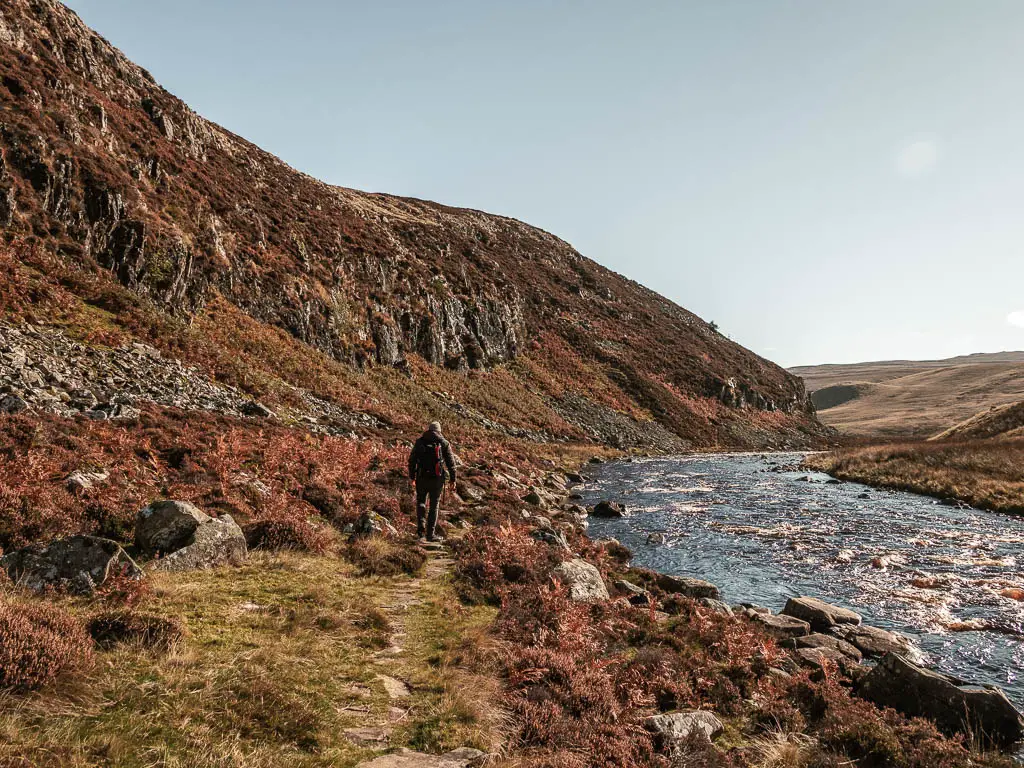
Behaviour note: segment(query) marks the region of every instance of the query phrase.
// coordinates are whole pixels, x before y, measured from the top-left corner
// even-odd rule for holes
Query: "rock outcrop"
[[[242,530],[234,521],[230,515],[223,515],[217,518],[206,520],[197,527],[190,543],[155,561],[154,568],[165,571],[181,571],[213,568],[224,565],[239,565],[246,559],[248,554],[245,536]]]
[[[611,599],[599,571],[593,564],[581,559],[574,559],[563,562],[553,570],[553,577],[567,586],[571,600],[579,602],[594,602]]]
[[[724,732],[724,725],[713,713],[703,710],[693,710],[693,711],[662,714],[649,717],[644,722],[645,727],[654,735],[656,743],[664,750],[671,754],[687,743],[694,734],[698,734],[711,741]]]
[[[11,0],[3,6],[0,70],[17,74],[0,82],[5,112],[0,131],[0,222],[13,236],[31,236],[48,261],[37,264],[37,274],[73,273],[59,288],[72,299],[96,278],[125,289],[165,317],[185,322],[223,308],[257,327],[270,326],[344,364],[411,372],[421,363],[460,372],[489,371],[525,357],[537,415],[527,424],[505,425],[500,407],[461,404],[460,415],[496,431],[540,437],[590,438],[622,447],[676,450],[697,445],[802,446],[824,436],[800,380],[727,339],[707,323],[657,294],[590,261],[557,237],[513,219],[421,201],[328,186],[288,167],[278,159],[194,113],[56,0]],[[109,309],[114,317],[130,302],[116,300]],[[237,347],[217,353],[227,360]]]
[[[75,536],[54,541],[45,546],[30,546],[0,557],[0,565],[7,573],[11,580],[37,592],[50,588],[64,590],[74,594],[90,594],[114,574],[119,574],[131,579],[142,578],[142,572],[120,545],[111,540],[92,536]]]
[[[918,666],[898,654],[890,653],[883,657],[877,666],[862,679],[857,687],[857,694],[881,706],[891,707],[911,717],[923,717],[931,720],[946,733],[965,733],[983,743],[1005,746],[1024,739],[1024,719],[1000,689],[973,687],[964,682]]]
[[[142,509],[138,514],[135,527],[135,545],[142,552],[149,555],[166,554],[178,550],[192,542],[197,529],[212,518],[190,503],[171,500],[156,501]]]
[[[837,625],[842,624],[858,625],[862,622],[860,615],[850,610],[829,604],[819,599],[811,597],[796,597],[788,600],[782,614],[808,622],[813,630],[817,632],[824,632]]]

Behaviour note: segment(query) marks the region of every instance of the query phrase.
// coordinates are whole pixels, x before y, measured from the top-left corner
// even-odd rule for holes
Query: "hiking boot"
[[[444,537],[436,535],[432,536],[428,536],[426,540],[430,543],[435,543],[440,544],[445,541]]]

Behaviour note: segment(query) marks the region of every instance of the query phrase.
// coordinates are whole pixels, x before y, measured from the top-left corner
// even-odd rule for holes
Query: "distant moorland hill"
[[[977,354],[932,361],[890,361],[794,367],[789,372],[802,377],[823,422],[848,435],[888,437],[932,437],[980,413],[1024,400],[1024,352],[1003,352],[988,354]]]

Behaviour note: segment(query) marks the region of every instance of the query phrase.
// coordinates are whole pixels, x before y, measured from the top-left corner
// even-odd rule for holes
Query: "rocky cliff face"
[[[719,335],[702,320],[650,291],[595,264],[552,235],[512,219],[422,201],[332,187],[297,172],[262,150],[197,115],[54,0],[4,0],[0,9],[0,219],[8,236],[37,243],[76,271],[106,275],[168,315],[189,322],[221,299],[260,323],[278,328],[334,359],[359,369],[392,368],[411,374],[417,360],[452,372],[489,372],[517,363],[516,375],[557,414],[571,413],[564,437],[581,432],[602,439],[653,423],[689,444],[760,444],[767,433],[789,430],[794,441],[812,439],[820,432],[800,380]],[[612,428],[594,409],[627,414],[631,428]],[[757,414],[785,413],[790,419],[758,420]]]

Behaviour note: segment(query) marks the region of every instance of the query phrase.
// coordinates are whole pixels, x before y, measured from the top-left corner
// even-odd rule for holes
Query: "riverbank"
[[[582,516],[579,497],[560,474],[548,472],[521,489],[527,509],[513,496],[487,502],[492,514],[504,507],[504,522],[474,529],[455,547],[456,575],[466,600],[499,608],[494,632],[502,650],[490,662],[503,682],[503,705],[509,714],[507,750],[522,765],[665,766],[671,758],[678,764],[720,766],[838,766],[855,761],[864,766],[915,766],[1012,765],[1000,755],[972,753],[967,736],[942,736],[934,725],[875,707],[852,692],[866,670],[821,647],[808,626],[790,616],[773,616],[763,608],[732,607],[720,602],[716,585],[692,579],[679,579],[629,565],[630,551],[614,540],[590,540],[583,531],[598,524]],[[677,736],[695,730],[698,719],[716,739]],[[669,722],[679,725],[675,738],[666,728]]]
[[[977,755],[969,741],[852,697],[854,668],[825,658],[805,659],[758,619],[701,601],[690,585],[629,565],[630,551],[615,542],[588,539],[589,516],[578,504],[579,463],[594,446],[466,446],[458,491],[445,502],[451,561],[415,543],[401,448],[367,440],[310,435],[262,424],[258,430],[236,419],[193,416],[186,422],[155,408],[143,412],[133,433],[100,423],[8,416],[2,424],[11,462],[3,465],[5,485],[32,503],[13,507],[4,529],[6,549],[86,529],[130,545],[135,511],[158,495],[174,495],[241,520],[254,550],[242,563],[180,574],[146,570],[141,582],[112,582],[86,596],[71,596],[56,588],[35,596],[12,584],[2,594],[0,649],[20,649],[22,666],[0,661],[3,673],[32,672],[4,694],[2,764],[52,766],[359,766],[401,747],[437,754],[459,749],[467,765],[476,748],[493,756],[495,766],[668,766],[671,761],[720,766],[834,766],[855,759],[866,765],[948,767],[1010,765],[999,754]],[[72,481],[73,467],[89,467]],[[70,506],[85,517],[62,515]]]
[[[967,442],[918,442],[849,448],[808,456],[804,463],[807,468],[827,473],[840,480],[856,482],[880,488],[904,490],[945,500],[956,500],[976,508],[1024,515],[1024,440],[1011,440],[982,440]]]

